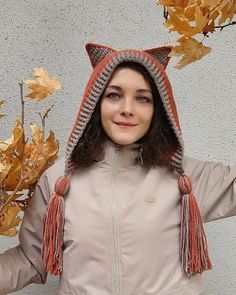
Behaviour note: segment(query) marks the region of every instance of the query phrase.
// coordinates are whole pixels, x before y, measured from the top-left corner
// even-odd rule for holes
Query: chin
[[[136,139],[135,143],[139,143],[139,144],[143,143],[143,138],[141,138],[137,140]]]
[[[123,145],[129,145],[134,143],[138,140],[134,139],[133,140],[131,139],[119,139],[113,138],[112,141],[118,144]]]

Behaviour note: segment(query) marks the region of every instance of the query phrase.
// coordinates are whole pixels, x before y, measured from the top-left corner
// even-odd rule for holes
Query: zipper
[[[112,170],[111,183],[110,206],[110,225],[111,247],[111,266],[112,288],[112,295],[120,295],[121,293],[121,270],[120,263],[119,240],[118,233],[117,210],[117,199],[115,191],[117,173],[118,169],[117,166],[121,147],[120,145],[116,145],[115,147],[115,151],[114,156],[112,160]]]

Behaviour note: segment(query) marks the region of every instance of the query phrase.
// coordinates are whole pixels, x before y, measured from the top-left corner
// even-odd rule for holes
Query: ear
[[[166,46],[162,47],[154,48],[145,50],[143,51],[151,55],[157,59],[162,65],[165,69],[169,61],[170,57],[168,56],[171,51],[171,49],[174,47],[170,46]]]
[[[97,44],[91,43],[87,43],[86,46],[86,50],[90,59],[91,64],[93,68],[102,60],[108,55],[116,51],[116,50],[113,49],[109,47]]]

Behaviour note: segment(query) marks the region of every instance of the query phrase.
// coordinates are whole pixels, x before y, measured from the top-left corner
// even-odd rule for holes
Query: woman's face
[[[153,97],[150,85],[143,77],[140,73],[129,68],[119,68],[114,73],[101,99],[101,120],[102,126],[105,132],[113,142],[123,145],[132,144],[144,136],[148,130],[150,126],[154,110]],[[121,123],[131,124],[132,126],[122,125]]]

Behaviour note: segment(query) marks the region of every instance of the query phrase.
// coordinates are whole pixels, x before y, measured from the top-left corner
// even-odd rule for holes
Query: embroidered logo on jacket
[[[152,203],[156,201],[155,197],[151,195],[149,195],[145,197],[145,201],[149,203]]]

